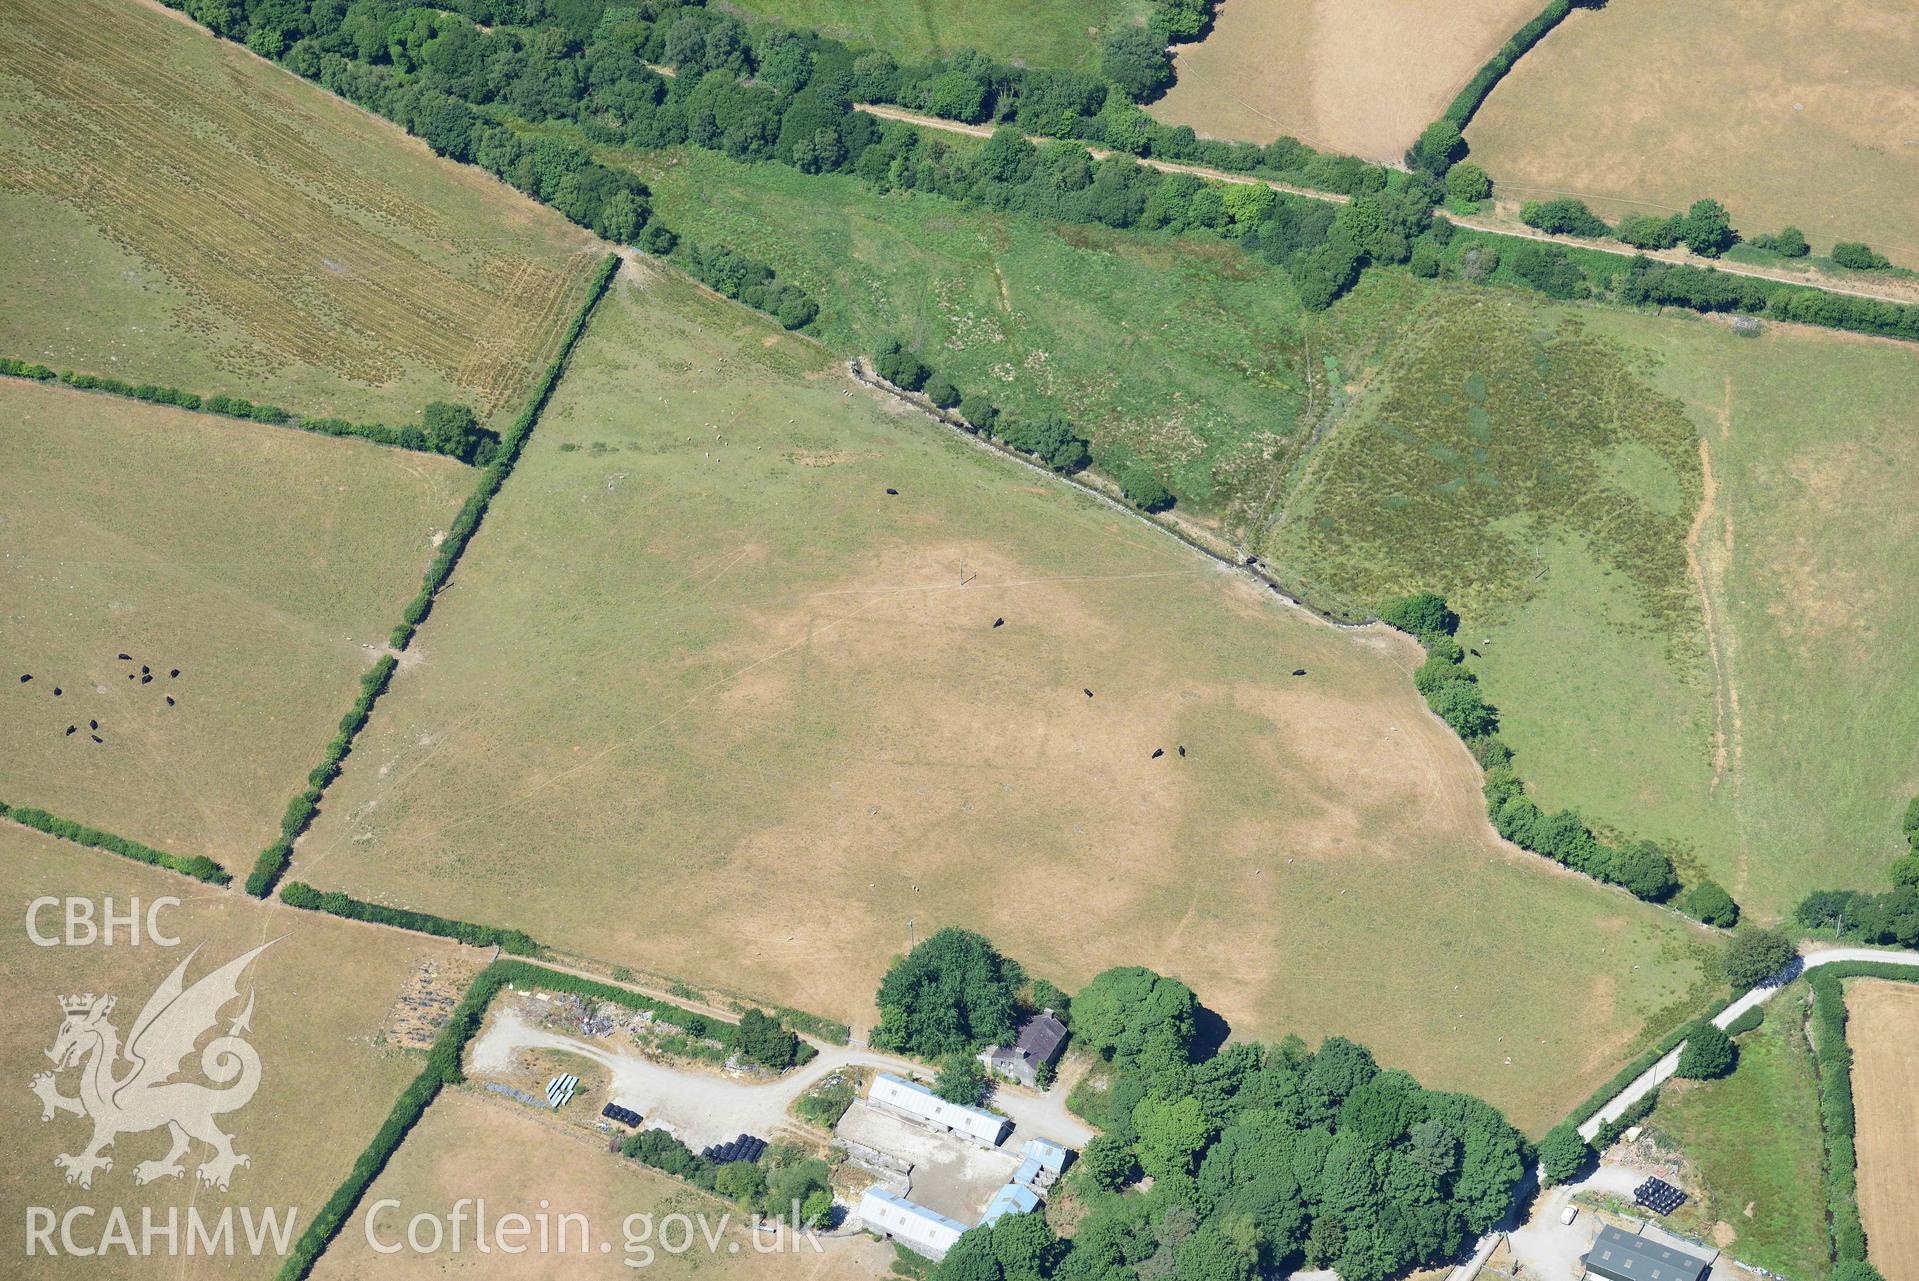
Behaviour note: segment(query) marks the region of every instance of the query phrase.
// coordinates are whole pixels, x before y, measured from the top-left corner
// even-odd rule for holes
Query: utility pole
[[[909,952],[915,945],[914,918],[908,918],[909,936]]]

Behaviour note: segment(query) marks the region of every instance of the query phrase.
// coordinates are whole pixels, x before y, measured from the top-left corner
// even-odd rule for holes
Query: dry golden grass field
[[[8,664],[0,688],[0,800],[36,806],[181,854],[205,853],[233,869],[249,865],[345,712],[470,483],[473,472],[449,459],[9,379],[0,382],[0,420],[7,424],[0,459],[0,611]]]
[[[0,824],[0,884],[9,921],[0,933],[0,974],[9,997],[9,1016],[0,1023],[0,1065],[9,1093],[0,1132],[7,1158],[0,1176],[0,1204],[7,1206],[0,1242],[11,1275],[45,1278],[212,1278],[272,1276],[279,1257],[185,1258],[185,1222],[190,1207],[211,1224],[232,1207],[238,1240],[240,1212],[298,1207],[296,1234],[338,1184],[424,1060],[389,1044],[383,1031],[408,975],[427,959],[459,967],[475,957],[448,943],[268,905],[7,824]],[[268,941],[218,1025],[223,1034],[254,995],[248,1040],[261,1060],[258,1091],[245,1106],[216,1118],[250,1164],[234,1169],[226,1192],[200,1184],[195,1171],[213,1150],[197,1142],[184,1159],[184,1175],[136,1185],[136,1166],[167,1154],[165,1130],[122,1133],[107,1152],[114,1163],[84,1188],[66,1183],[54,1157],[82,1152],[92,1131],[89,1121],[64,1112],[45,1122],[27,1083],[52,1065],[46,1055],[63,1025],[59,997],[90,992],[118,998],[109,1020],[126,1040],[146,1000],[190,953],[186,985]],[[123,932],[111,947],[40,947],[25,934],[26,907],[35,897],[72,895],[99,901],[110,895],[117,911],[170,894],[184,901],[159,917],[179,946],[129,945]],[[99,1245],[114,1206],[128,1214],[136,1243],[142,1239],[142,1210],[181,1216],[181,1253],[137,1258],[117,1249],[104,1257],[27,1257],[27,1207],[43,1207],[62,1217],[75,1206],[94,1206],[98,1214],[73,1221],[78,1245]],[[69,1068],[55,1079],[62,1096],[76,1096],[79,1070]],[[39,918],[40,932],[61,935],[58,907]],[[186,1058],[180,1079],[204,1082],[196,1053]]]
[[[525,928],[545,943],[866,1023],[879,974],[910,937],[952,923],[983,929],[1036,971],[1072,988],[1111,964],[1144,963],[1183,976],[1244,1035],[1349,1033],[1436,1086],[1480,1091],[1527,1127],[1545,1126],[1601,1079],[1700,982],[1699,936],[1676,919],[1496,842],[1485,822],[1474,763],[1407,680],[1420,655],[1404,636],[1326,626],[1124,515],[857,391],[820,350],[673,277],[628,270],[601,307],[523,461],[508,484],[293,860],[295,878],[421,909]]]
[[[230,392],[309,413],[407,423],[429,399],[467,401],[484,417],[509,418],[579,302],[596,253],[592,237],[477,169],[439,160],[397,128],[159,9],[128,0],[13,0],[0,30],[0,252],[10,267],[0,291],[0,354],[202,392]]]
[[[1579,195],[1605,215],[1676,210],[1705,195],[1721,200],[1747,235],[1796,223],[1823,254],[1836,239],[1863,240],[1903,265],[1919,267],[1919,28],[1908,0],[1821,0],[1789,6],[1756,0],[1614,0],[1603,9],[1575,12],[1523,58],[1490,96],[1466,132],[1473,158],[1490,172],[1501,193],[1516,199]]]
[[[1919,984],[1866,979],[1848,987],[1848,1040],[1854,1052],[1853,1077],[1857,1117],[1859,1202],[1868,1237],[1870,1260],[1889,1281],[1919,1281],[1919,1128],[1919,1061],[1913,1050],[1919,1043]]]
[[[1162,122],[1191,125],[1200,135],[1265,142],[1284,134],[1323,148],[1393,164],[1493,52],[1540,9],[1539,0],[1481,0],[1438,6],[1419,0],[1224,0],[1209,37],[1176,53],[1177,84],[1150,111]]]
[[[821,1252],[756,1253],[739,1207],[617,1155],[517,1102],[468,1090],[449,1090],[432,1105],[313,1272],[316,1281],[349,1281],[454,1277],[517,1281],[595,1281],[638,1276],[709,1281],[866,1281],[887,1274],[894,1249],[862,1235],[824,1242]],[[444,1222],[462,1198],[483,1199],[489,1220],[517,1211],[536,1224],[524,1254],[479,1253],[470,1220],[458,1251],[447,1237],[438,1251],[416,1251],[406,1244],[409,1220],[422,1213]],[[680,1251],[683,1230],[672,1216],[703,1217],[711,1245],[693,1225],[691,1250]],[[538,1215],[549,1215],[548,1249],[538,1249]],[[571,1218],[561,1232],[560,1214],[585,1216],[585,1228]],[[375,1252],[373,1244],[403,1247],[396,1253]],[[399,1207],[372,1208],[381,1200],[399,1201]],[[432,1240],[422,1225],[417,1236],[423,1244]]]

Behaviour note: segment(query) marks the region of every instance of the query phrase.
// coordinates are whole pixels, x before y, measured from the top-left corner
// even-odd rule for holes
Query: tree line
[[[472,465],[484,465],[497,447],[498,435],[480,425],[470,406],[432,401],[422,410],[422,426],[393,426],[375,423],[356,423],[336,417],[321,418],[293,413],[280,407],[223,394],[203,395],[168,386],[150,383],[135,384],[109,376],[55,370],[42,364],[11,358],[0,358],[0,375],[45,382],[57,380],[69,386],[192,411],[274,425],[280,425],[334,437],[353,436],[384,445],[447,455]]]
[[[901,340],[893,336],[880,342],[871,361],[875,374],[898,389],[924,396],[935,408],[959,419],[960,425],[1007,448],[1027,454],[1059,473],[1073,473],[1093,462],[1118,485],[1126,501],[1145,512],[1164,511],[1174,505],[1176,498],[1154,470],[1119,442],[1094,442],[1062,414],[1048,414],[1023,418],[1008,418],[984,395],[961,391],[950,379],[937,372]]]
[[[1649,840],[1613,845],[1599,839],[1574,810],[1565,807],[1548,815],[1528,794],[1509,747],[1498,735],[1498,711],[1485,699],[1454,635],[1461,620],[1438,594],[1423,591],[1388,603],[1380,610],[1380,620],[1418,639],[1428,654],[1413,681],[1433,712],[1460,736],[1484,770],[1483,790],[1491,823],[1500,836],[1522,847],[1656,904],[1670,901],[1681,911],[1707,924],[1729,928],[1738,921],[1739,908],[1722,886],[1705,877],[1680,893],[1680,882],[1670,858]]]
[[[1896,860],[1887,871],[1891,889],[1876,893],[1847,890],[1816,891],[1806,896],[1794,909],[1793,920],[1807,929],[1829,932],[1841,938],[1873,944],[1919,947],[1919,796],[1912,799],[1902,817],[1902,834],[1910,852]]]
[[[1696,200],[1685,213],[1665,216],[1628,214],[1616,225],[1608,224],[1580,200],[1571,198],[1523,202],[1520,212],[1522,222],[1549,233],[1597,239],[1609,237],[1639,249],[1668,250],[1683,244],[1691,253],[1716,259],[1741,242],[1785,258],[1805,258],[1812,248],[1801,230],[1789,224],[1776,234],[1757,234],[1748,239],[1735,230],[1729,212],[1715,199]],[[1860,242],[1838,241],[1831,250],[1831,263],[1852,270],[1883,270],[1891,267],[1890,260]],[[1450,190],[1454,171],[1480,172],[1477,167],[1462,163],[1447,175]],[[1485,183],[1485,193],[1490,194],[1490,180]]]
[[[1079,1157],[1077,1226],[1070,1240],[1058,1237],[1042,1213],[1011,1215],[965,1233],[933,1273],[937,1281],[1150,1281],[1175,1276],[1204,1281],[1243,1281],[1300,1267],[1330,1267],[1348,1281],[1377,1281],[1450,1259],[1507,1212],[1526,1169],[1529,1145],[1495,1108],[1472,1096],[1428,1090],[1403,1071],[1382,1069],[1364,1047],[1335,1036],[1312,1051],[1301,1040],[1201,1045],[1202,1009],[1186,984],[1140,967],[1120,967],[1098,975],[1063,1007],[1073,1038],[1101,1059],[1097,1085],[1076,1088],[1070,1104],[1101,1131]],[[1028,982],[1023,970],[976,934],[944,929],[895,963],[880,988],[881,1029],[874,1041],[912,1052],[964,1052],[1010,1035]]]
[[[1465,161],[1464,130],[1494,87],[1539,40],[1549,33],[1576,8],[1603,8],[1607,0],[1549,0],[1544,9],[1503,44],[1454,98],[1440,117],[1425,129],[1404,157],[1409,168],[1449,180],[1449,191],[1462,201],[1478,201],[1490,195],[1490,184],[1482,169]],[[1669,249],[1682,242],[1703,256],[1716,257],[1739,239],[1717,200],[1697,201],[1686,214],[1663,218],[1637,214],[1627,216],[1613,229],[1577,199],[1527,202],[1522,208],[1522,220],[1541,229],[1569,234],[1596,238],[1611,235],[1639,249]],[[1836,265],[1853,270],[1889,269],[1891,262],[1862,243],[1841,241],[1835,245],[1830,258]],[[1806,257],[1810,248],[1798,227],[1788,226],[1778,234],[1753,236],[1752,246],[1788,257]],[[1464,171],[1459,190],[1451,182],[1455,169]]]
[[[0,803],[0,817],[55,837],[106,851],[139,862],[168,869],[211,884],[225,886],[232,877],[218,863],[204,855],[187,856],[170,854],[139,842],[68,819],[61,818],[37,807]]]
[[[529,25],[480,28],[459,12],[401,8],[385,0],[247,0],[173,0],[301,73],[400,122],[444,154],[480,164],[602,234],[676,257],[691,270],[715,271],[712,246],[685,247],[653,218],[644,187],[631,173],[602,166],[581,142],[646,149],[692,144],[748,161],[774,160],[810,172],[855,172],[878,190],[928,190],[967,203],[1060,221],[1220,234],[1288,270],[1306,307],[1329,307],[1369,264],[1409,263],[1419,275],[1439,275],[1452,228],[1431,216],[1454,156],[1422,162],[1410,176],[1312,152],[1287,139],[1270,145],[1204,143],[1158,125],[1103,79],[1078,72],[1010,67],[970,51],[911,65],[828,37],[670,0],[513,9]],[[1800,290],[1812,299],[1768,295],[1762,306],[1785,319],[1919,338],[1919,309]],[[1353,196],[1343,209],[1283,196],[1262,185],[1218,183],[1141,169],[1138,153],[1276,176]],[[1580,297],[1611,288],[1555,247],[1516,249],[1507,276],[1558,297]],[[957,149],[912,127],[854,110],[858,102],[887,102],[955,119],[997,122],[1005,127],[984,149]],[[816,305],[736,256],[720,259],[720,279],[789,322]],[[1687,276],[1670,279],[1666,302],[1688,302]],[[1085,149],[1098,142],[1123,153],[1095,162]],[[1658,302],[1646,293],[1620,290],[1622,302]],[[1054,139],[1039,149],[1024,141],[1030,132]]]

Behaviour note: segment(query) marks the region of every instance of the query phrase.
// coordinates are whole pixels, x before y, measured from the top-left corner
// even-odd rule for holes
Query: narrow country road
[[[1473,1281],[1503,1236],[1510,1232],[1516,1254],[1552,1281],[1568,1281],[1578,1274],[1576,1250],[1569,1254],[1580,1233],[1559,1232],[1558,1216],[1576,1191],[1596,1189],[1630,1194],[1624,1180],[1635,1177],[1624,1167],[1602,1163],[1596,1172],[1578,1184],[1553,1189],[1534,1200],[1531,1219],[1523,1224],[1510,1218],[1478,1240],[1471,1255],[1452,1271],[1447,1281]],[[1711,1021],[1723,1029],[1749,1009],[1763,1003],[1809,969],[1846,961],[1866,961],[1919,968],[1919,951],[1850,946],[1822,948],[1796,958],[1785,970],[1729,1002]],[[1579,1126],[1578,1133],[1590,1143],[1603,1123],[1613,1120],[1673,1076],[1684,1047],[1683,1042],[1635,1079]],[[1538,1171],[1533,1171],[1526,1188],[1537,1187]],[[1554,1274],[1563,1266],[1563,1277]]]
[[[1864,947],[1836,947],[1815,951],[1801,957],[1784,971],[1732,1001],[1713,1018],[1713,1023],[1723,1029],[1748,1010],[1766,1001],[1805,970],[1844,961],[1865,961],[1919,967],[1919,951],[1890,950]],[[1630,1107],[1673,1076],[1684,1047],[1683,1042],[1643,1073],[1578,1128],[1581,1136],[1591,1142],[1602,1124],[1616,1119]]]

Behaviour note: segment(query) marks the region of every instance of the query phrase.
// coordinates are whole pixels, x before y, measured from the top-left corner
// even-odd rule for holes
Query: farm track
[[[1642,256],[1667,263],[1708,267],[1724,273],[1819,289],[1826,292],[1896,303],[1910,301],[1905,291],[1864,289],[1806,277],[1801,274],[1702,258],[1682,251],[1645,251],[1604,242],[1546,233],[1493,220],[1447,214],[1456,225],[1478,231],[1596,251],[1627,258]],[[1263,185],[1280,192],[1336,204],[1348,204],[1350,197],[1273,180],[1180,162],[1134,157],[1141,166],[1169,173],[1184,173],[1211,180],[1244,185]],[[855,109],[879,117],[938,131],[980,138],[991,137],[994,127],[968,124],[882,104],[855,104]],[[1115,154],[1109,149],[1088,146],[1088,150],[1096,160]],[[1041,135],[1028,135],[1028,140],[1038,145],[1058,140]]]

